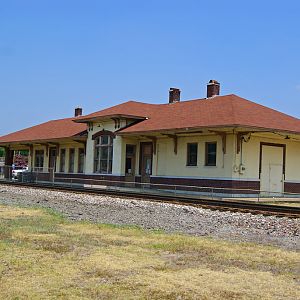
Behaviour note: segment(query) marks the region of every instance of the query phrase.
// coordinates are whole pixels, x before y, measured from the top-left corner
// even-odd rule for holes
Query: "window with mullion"
[[[95,140],[95,158],[94,165],[95,165],[94,169],[95,173],[110,174],[112,173],[112,168],[113,146],[113,138],[108,135],[104,135],[99,137]]]
[[[85,151],[83,148],[79,148],[78,151],[78,173],[83,173],[84,169],[84,165]]]
[[[75,150],[74,148],[70,148],[69,151],[69,173],[73,173],[74,171],[75,154]]]
[[[35,168],[40,169],[40,171],[43,167],[44,163],[44,150],[36,150],[35,153]]]
[[[187,146],[187,166],[197,166],[198,148],[198,143],[188,143]]]
[[[60,172],[65,172],[65,167],[66,153],[66,149],[61,149],[60,152]]]
[[[217,148],[217,143],[215,142],[207,142],[206,145],[206,166],[216,166],[216,162]]]

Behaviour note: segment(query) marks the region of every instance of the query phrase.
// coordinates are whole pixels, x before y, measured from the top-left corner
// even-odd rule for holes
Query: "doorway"
[[[54,174],[56,170],[56,163],[57,151],[56,147],[54,148],[50,148],[49,151],[49,167],[50,181],[53,181],[54,179]]]
[[[260,184],[262,193],[268,196],[279,196],[284,190],[285,156],[285,145],[269,144],[261,144],[261,163]]]
[[[125,167],[125,182],[127,182],[126,186],[130,186],[134,187],[135,185],[134,180],[135,182],[135,175],[136,155],[136,145],[126,144],[126,148]]]
[[[152,173],[152,169],[153,151],[153,146],[152,142],[144,142],[140,144],[140,168],[141,182],[144,183],[150,183],[150,177]]]

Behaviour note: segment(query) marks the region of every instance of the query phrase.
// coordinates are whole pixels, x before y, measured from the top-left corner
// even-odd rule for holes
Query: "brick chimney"
[[[180,101],[180,91],[181,93],[180,89],[176,88],[170,88],[169,93],[169,103],[175,103]]]
[[[82,116],[82,108],[78,107],[76,108],[75,109],[75,117]]]
[[[210,80],[208,84],[207,85],[207,98],[212,98],[210,97],[218,96],[220,93],[220,83],[218,81],[214,80]]]

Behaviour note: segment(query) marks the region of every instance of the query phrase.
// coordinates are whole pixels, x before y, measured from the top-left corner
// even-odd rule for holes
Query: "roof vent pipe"
[[[76,109],[75,107],[75,115],[74,113],[75,117],[82,116],[82,108],[81,107],[77,107]]]
[[[176,88],[170,88],[169,93],[169,103],[173,103],[180,102],[180,91],[181,93],[180,89]]]
[[[217,96],[220,94],[220,83],[218,81],[214,80],[210,80],[208,84],[207,85],[207,98],[209,98]]]

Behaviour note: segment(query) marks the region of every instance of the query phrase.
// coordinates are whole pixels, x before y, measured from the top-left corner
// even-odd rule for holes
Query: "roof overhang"
[[[127,114],[113,114],[111,115],[100,116],[90,117],[81,117],[77,119],[73,119],[74,122],[79,123],[84,123],[100,121],[104,121],[114,119],[127,119],[140,120],[144,120],[148,118],[144,116],[139,116]]]
[[[234,124],[230,125],[202,126],[198,127],[174,128],[168,128],[156,130],[140,131],[122,132],[122,128],[116,135],[124,136],[128,136],[156,134],[166,133],[175,134],[183,134],[202,133],[206,131],[211,131],[215,130],[222,131],[230,133],[236,132],[236,133],[240,132],[244,132],[246,130],[253,132],[270,133],[281,133],[286,135],[289,134],[300,135],[300,132],[281,129],[271,128],[256,127],[239,124]]]
[[[80,141],[84,142],[87,140],[87,136],[83,136],[77,135],[75,136],[62,138],[52,139],[42,139],[32,140],[14,141],[0,142],[0,147],[6,147],[17,146],[22,145],[20,146],[38,145],[42,145],[47,144],[52,145],[50,144],[56,145],[60,143],[67,143]]]
[[[56,143],[63,141],[69,140],[71,141],[75,139],[78,140],[83,140],[83,141],[87,140],[88,135],[88,131],[86,130],[83,131],[78,133],[72,136],[61,137],[57,138],[44,138],[40,139],[22,140],[11,140],[3,142],[0,141],[0,147],[3,146],[3,147],[8,145],[17,144],[39,144],[48,142],[49,143],[53,142]]]

